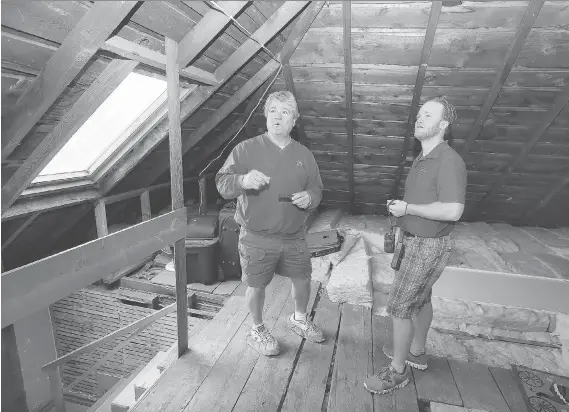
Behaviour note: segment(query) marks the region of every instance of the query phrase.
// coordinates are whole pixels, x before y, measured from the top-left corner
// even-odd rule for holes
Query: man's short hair
[[[267,117],[268,110],[273,101],[276,100],[286,104],[291,107],[293,114],[293,118],[297,119],[299,116],[298,108],[296,100],[294,96],[291,91],[285,90],[277,91],[270,94],[267,98],[264,107],[264,113]]]
[[[445,132],[449,132],[452,125],[456,120],[457,117],[455,107],[447,100],[446,96],[438,96],[431,99],[424,103],[431,102],[437,102],[442,104],[443,108],[442,119],[449,123]]]

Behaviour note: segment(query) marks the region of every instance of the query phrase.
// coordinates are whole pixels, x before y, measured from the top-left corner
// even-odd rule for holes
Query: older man
[[[264,356],[278,355],[279,344],[263,324],[262,317],[266,287],[271,281],[275,272],[291,279],[295,310],[289,319],[290,329],[302,337],[315,342],[322,342],[324,338],[322,333],[307,316],[306,312],[309,298],[312,267],[308,248],[305,238],[305,223],[308,211],[317,207],[321,200],[323,186],[317,164],[313,155],[306,147],[291,138],[290,133],[299,114],[294,96],[288,91],[279,91],[268,96],[263,110],[267,120],[267,132],[238,144],[233,150],[216,176],[216,182],[219,193],[226,199],[237,198],[236,222],[241,226],[240,239],[238,245],[242,270],[242,281],[247,284],[246,298],[253,322],[252,328],[246,337],[247,343]]]
[[[383,368],[378,375],[369,378],[363,385],[373,393],[386,393],[406,385],[409,381],[407,365],[422,370],[427,368],[425,349],[427,335],[433,316],[431,301],[432,288],[449,260],[452,244],[450,234],[456,221],[460,219],[464,209],[466,185],[466,168],[463,160],[443,139],[456,117],[455,109],[443,96],[427,101],[419,110],[415,125],[415,137],[421,142],[422,151],[413,163],[405,184],[404,200],[388,201],[388,211],[398,218],[398,225],[403,233],[404,255],[400,268],[397,272],[389,295],[387,309],[393,320],[393,345],[387,345],[382,349],[391,360],[391,364]]]

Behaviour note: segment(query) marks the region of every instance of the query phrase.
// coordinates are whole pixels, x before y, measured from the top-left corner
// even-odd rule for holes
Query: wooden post
[[[207,211],[207,176],[202,176],[199,180],[199,198],[200,196],[198,214],[201,215],[205,215]]]
[[[183,182],[182,151],[179,87],[178,43],[167,36],[165,40],[167,60],[167,81],[168,103],[169,139],[171,190],[172,208],[176,210],[184,207]],[[174,258],[176,278],[177,323],[178,337],[178,357],[182,356],[188,347],[187,302],[187,285],[185,239],[179,239],[174,246]]]
[[[28,412],[28,410],[20,361],[16,340],[14,324],[10,324],[2,328],[1,335],[2,386],[2,410],[11,411],[21,411]],[[2,266],[2,272],[4,271]]]
[[[95,215],[97,231],[97,236],[100,238],[108,235],[108,231],[106,211],[106,206],[104,200],[98,200],[95,205]]]
[[[58,365],[48,371],[50,386],[51,395],[54,403],[56,412],[64,412],[66,411],[64,399],[63,394],[63,389],[61,379],[60,369]]]
[[[343,20],[344,42],[345,81],[346,115],[346,126],[348,153],[348,164],[347,166],[349,190],[349,207],[350,213],[353,211],[355,195],[354,188],[353,160],[354,156],[353,149],[354,145],[353,128],[352,93],[352,66],[351,43],[351,1],[343,1]]]
[[[142,221],[150,220],[151,218],[150,194],[149,190],[145,190],[140,196],[141,207]]]

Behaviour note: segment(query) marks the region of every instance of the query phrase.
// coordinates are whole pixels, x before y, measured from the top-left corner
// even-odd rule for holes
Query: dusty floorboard
[[[430,402],[468,407],[488,412],[518,412],[523,400],[509,370],[431,357],[429,370],[422,372],[413,371],[409,386],[388,395],[370,395],[363,386],[363,379],[389,363],[381,348],[390,336],[390,319],[372,316],[368,308],[331,302],[324,290],[315,282],[309,305],[316,321],[326,334],[326,341],[321,344],[305,342],[288,330],[287,319],[294,307],[289,280],[277,275],[267,290],[264,322],[281,344],[281,355],[269,358],[261,356],[245,344],[245,334],[250,326],[250,317],[247,313],[243,287],[239,287],[216,317],[198,334],[190,340],[190,352],[179,359],[164,373],[154,388],[150,390],[131,412],[156,411],[170,412],[209,411],[227,412],[234,411],[357,411],[384,412],[397,411],[418,412]]]

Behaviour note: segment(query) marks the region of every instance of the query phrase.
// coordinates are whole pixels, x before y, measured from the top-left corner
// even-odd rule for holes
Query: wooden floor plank
[[[487,366],[480,364],[466,362],[454,360],[448,360],[451,370],[464,404],[465,408],[481,409],[488,412],[511,412]]]
[[[242,281],[238,280],[225,280],[218,285],[213,292],[214,294],[225,295],[232,295],[237,288],[238,288]]]
[[[524,400],[524,398],[511,370],[495,367],[490,367],[489,369],[497,384],[501,392],[501,393],[512,412],[525,411],[526,406]]]
[[[162,374],[155,386],[145,393],[139,403],[130,412],[154,412],[158,411],[179,412],[183,411],[195,392],[201,384],[211,367],[190,361],[185,355],[175,361],[174,365]]]
[[[326,386],[340,319],[340,309],[338,304],[331,302],[324,288],[320,297],[315,316],[314,321],[322,330],[326,338],[325,342],[321,343],[305,342],[293,374],[281,411],[286,412],[311,412],[320,410],[324,399]]]
[[[373,355],[373,373],[378,374],[381,368],[387,365],[391,362],[384,353],[382,348],[391,338],[391,333],[387,333],[391,328],[387,325],[391,323],[390,318],[379,316],[372,316]],[[377,412],[394,412],[396,410],[395,393],[389,393],[383,395],[373,394],[374,410]]]
[[[343,303],[341,321],[336,352],[335,361],[328,407],[328,412],[360,411],[373,412],[373,398],[363,385],[364,381],[367,377],[369,360],[372,352],[371,331],[365,329],[366,324],[370,326],[369,322],[365,322],[365,317],[370,316],[370,309]]]
[[[419,408],[415,383],[415,381],[412,373],[410,371],[409,376],[410,380],[408,384],[404,387],[395,391],[395,399],[397,411],[414,412],[419,412]]]
[[[188,405],[187,410],[194,412],[206,411],[210,412],[226,412],[232,409],[240,394],[260,355],[246,344],[245,337],[251,326],[249,315],[216,363]],[[290,281],[284,277],[276,276],[266,289],[266,305],[264,313],[264,324],[268,329],[272,330],[290,294]]]
[[[428,369],[424,371],[413,369],[413,373],[415,381],[418,398],[424,400],[460,406],[464,405],[462,400],[451,371],[447,359],[428,355]]]
[[[294,311],[294,301],[291,295],[287,301],[271,334],[279,341],[281,351],[277,357],[269,357],[261,356],[257,362],[232,412],[256,412],[276,411],[285,393],[298,351],[301,345],[302,339],[288,328],[288,319]],[[313,282],[307,312],[311,313],[319,286],[318,282]]]
[[[188,360],[210,366],[213,366],[244,321],[248,314],[248,309],[244,297],[231,297],[217,314],[189,344],[189,352],[186,356]]]

